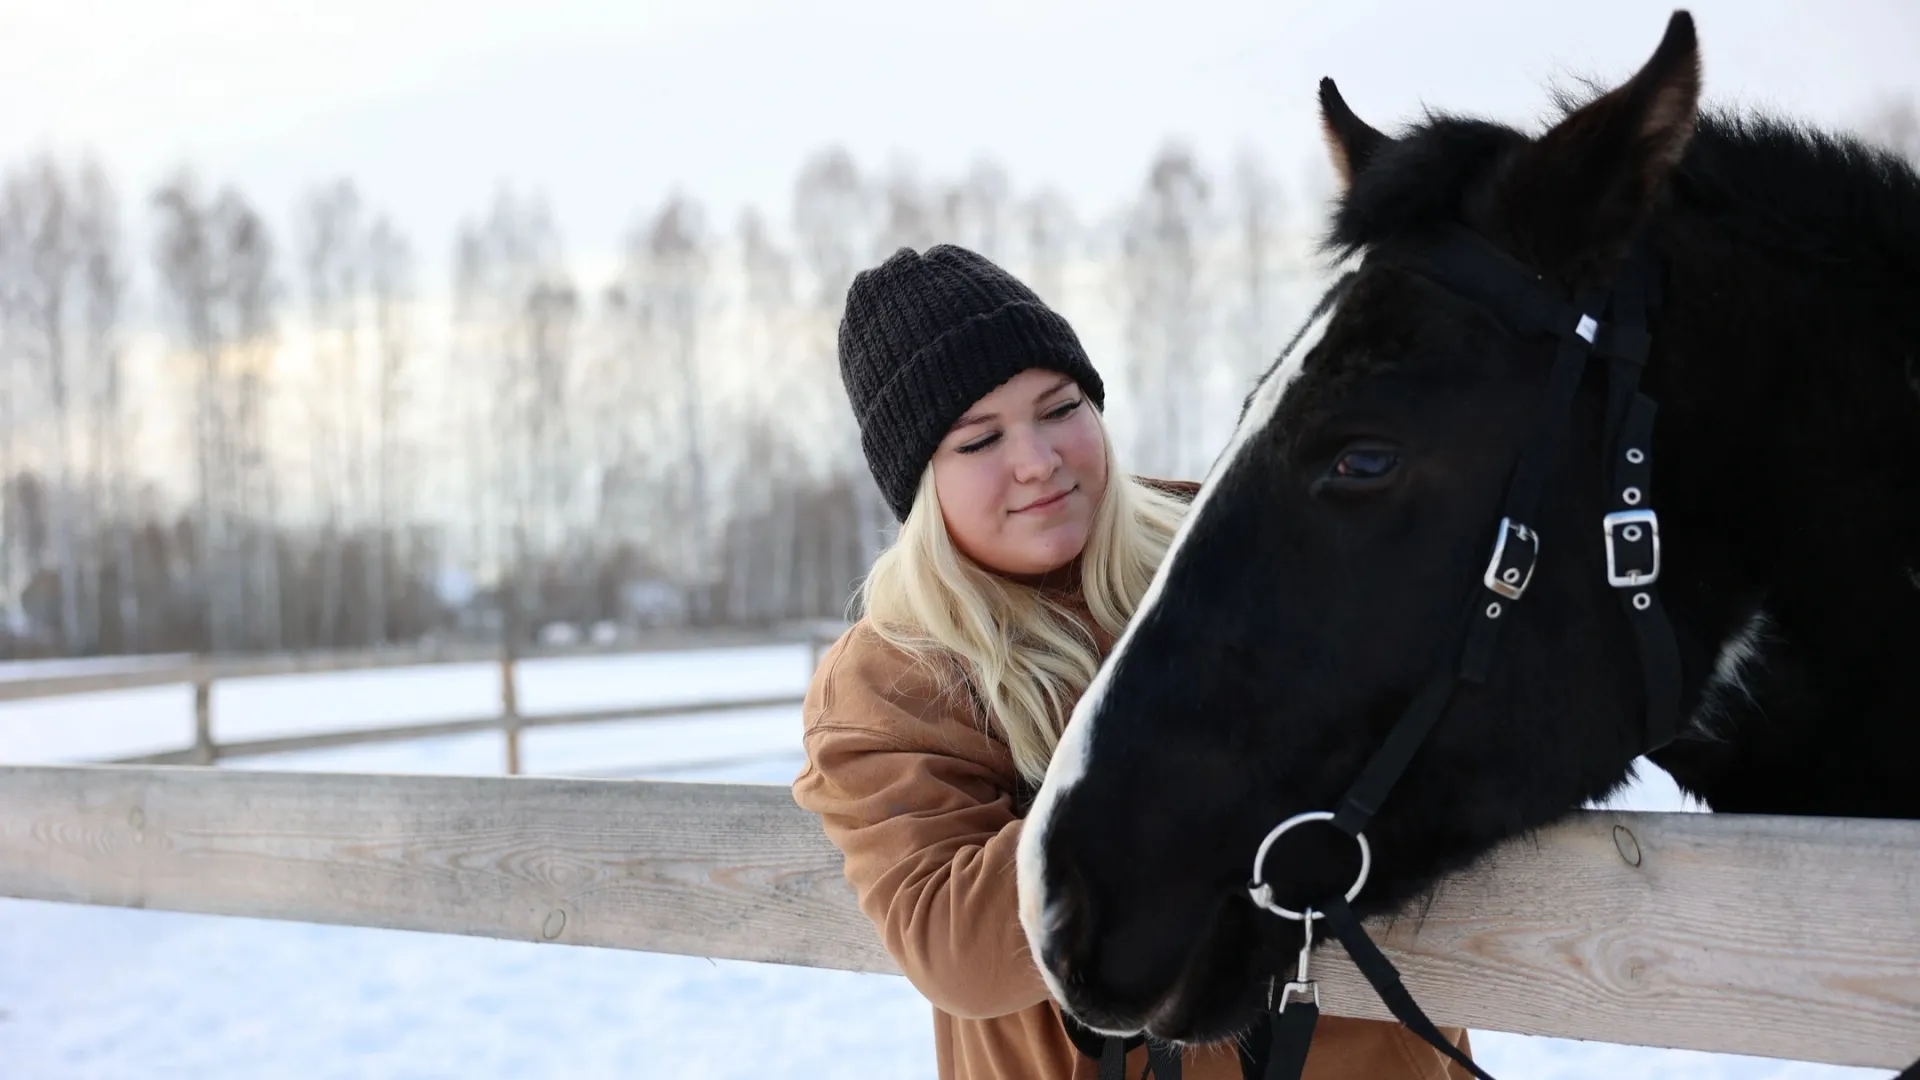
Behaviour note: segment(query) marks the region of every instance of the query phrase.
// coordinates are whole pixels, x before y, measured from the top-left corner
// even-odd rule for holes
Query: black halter
[[[1543,540],[1533,523],[1544,483],[1557,459],[1587,362],[1597,356],[1608,361],[1608,404],[1602,444],[1608,448],[1609,509],[1600,522],[1606,550],[1606,584],[1616,595],[1637,642],[1646,698],[1645,753],[1670,743],[1678,729],[1682,675],[1674,633],[1655,587],[1661,568],[1658,520],[1651,503],[1652,430],[1656,406],[1638,387],[1650,350],[1649,318],[1660,302],[1657,268],[1642,242],[1635,245],[1610,288],[1584,290],[1570,303],[1538,276],[1468,229],[1449,227],[1419,242],[1381,249],[1368,257],[1408,269],[1486,309],[1515,337],[1558,339],[1545,406],[1508,482],[1501,518],[1493,530],[1490,558],[1476,589],[1471,590],[1448,652],[1331,815],[1317,815],[1364,845],[1363,832],[1442,715],[1459,681],[1484,684],[1495,660],[1501,627],[1530,585]],[[1347,904],[1362,883],[1296,916],[1306,923],[1305,943],[1311,949],[1313,916],[1320,914],[1392,1013],[1408,1027],[1481,1080],[1493,1080],[1439,1032],[1419,1008]],[[1303,949],[1297,978],[1281,996],[1265,1073],[1268,1080],[1298,1077],[1318,1014],[1316,990],[1307,973],[1307,949]],[[1270,893],[1257,863],[1250,888],[1257,902],[1274,911]]]

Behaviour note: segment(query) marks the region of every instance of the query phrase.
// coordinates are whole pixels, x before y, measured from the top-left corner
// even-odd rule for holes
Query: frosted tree
[[[1120,267],[1128,354],[1127,378],[1137,419],[1135,461],[1142,470],[1177,477],[1195,477],[1204,467],[1200,453],[1208,363],[1202,353],[1210,309],[1203,277],[1211,237],[1209,225],[1211,186],[1190,151],[1169,145],[1151,161],[1145,185],[1124,218]]]
[[[402,507],[411,507],[419,490],[418,460],[414,455],[405,420],[412,400],[410,355],[413,346],[412,307],[414,285],[412,255],[406,240],[384,215],[372,222],[365,240],[376,366],[373,450],[372,454],[375,520],[367,566],[368,641],[375,646],[387,643],[393,603],[390,573],[398,558],[393,544]]]

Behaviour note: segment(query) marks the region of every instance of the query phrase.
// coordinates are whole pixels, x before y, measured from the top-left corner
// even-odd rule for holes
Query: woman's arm
[[[828,837],[845,853],[845,874],[888,949],[911,982],[939,1009],[962,1018],[984,1018],[1012,1013],[1048,999],[1048,990],[1030,957],[1017,914],[1015,855],[1021,827],[1009,793],[1014,773],[1003,746],[983,733],[962,692],[938,686],[933,676],[858,627],[825,656],[804,705],[808,763],[792,786],[797,803],[820,816]]]

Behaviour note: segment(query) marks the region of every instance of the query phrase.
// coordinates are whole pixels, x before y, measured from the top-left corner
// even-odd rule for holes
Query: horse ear
[[[1378,150],[1390,143],[1390,139],[1361,120],[1349,107],[1339,93],[1332,79],[1323,77],[1319,86],[1322,133],[1343,190],[1351,187],[1353,177],[1362,171]]]
[[[1544,249],[1535,254],[1561,261],[1579,261],[1624,241],[1644,220],[1685,152],[1697,124],[1701,74],[1699,50],[1692,19],[1684,10],[1672,15],[1662,41],[1646,64],[1629,81],[1574,111],[1526,150],[1505,179],[1506,202],[1520,226]]]

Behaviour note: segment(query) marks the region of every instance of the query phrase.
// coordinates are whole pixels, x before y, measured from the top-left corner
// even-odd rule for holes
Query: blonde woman
[[[1017,914],[1014,862],[1023,816],[1074,704],[1135,609],[1170,542],[1195,485],[1138,479],[1119,470],[1101,416],[1103,385],[1070,326],[1018,280],[974,252],[942,244],[921,254],[905,248],[853,280],[840,330],[840,368],[871,471],[902,527],[863,581],[860,620],[823,658],[804,704],[806,766],[792,786],[797,803],[820,816],[862,905],[907,978],[932,1003],[939,1080],[1144,1077],[1160,1080],[1238,1080],[1252,1063],[1230,1046],[1172,1050],[1139,1046],[1101,1069],[1105,1039],[1065,1022],[1028,954]],[[1452,1078],[1451,1063],[1395,1024],[1324,1017],[1311,1044],[1306,1080]]]

